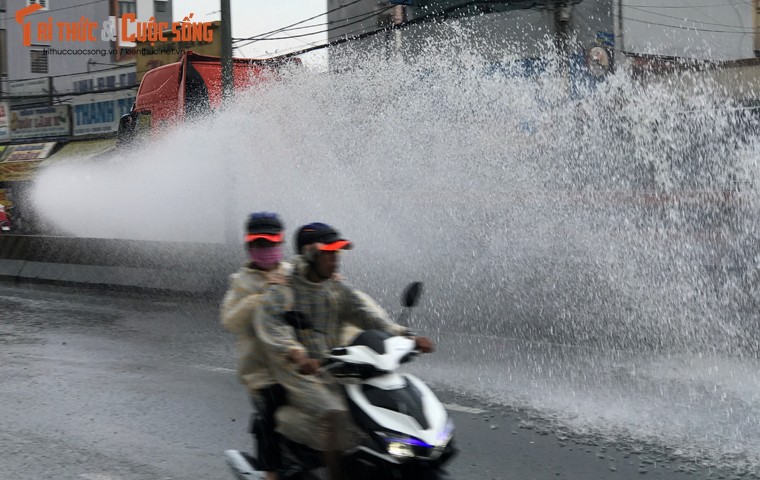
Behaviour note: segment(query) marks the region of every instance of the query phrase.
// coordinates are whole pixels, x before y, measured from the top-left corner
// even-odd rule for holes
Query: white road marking
[[[110,475],[99,473],[91,473],[87,474],[82,474],[78,477],[88,480],[118,480],[117,477],[114,477]]]
[[[486,412],[485,410],[474,408],[459,405],[455,404],[442,404],[448,410],[456,411],[461,412],[473,414],[481,414]]]
[[[209,371],[222,372],[228,373],[229,372],[236,372],[236,370],[222,367],[217,367],[205,365],[195,365],[192,367]]]

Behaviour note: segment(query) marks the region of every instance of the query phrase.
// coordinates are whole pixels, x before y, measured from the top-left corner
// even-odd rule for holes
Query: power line
[[[80,72],[64,74],[52,75],[45,75],[34,77],[30,77],[18,79],[7,79],[6,82],[10,84],[10,83],[17,82],[21,81],[34,80],[42,78],[56,78],[81,75],[92,74],[133,67],[135,65],[118,65],[114,64],[113,63],[114,67],[91,71],[92,72]]]
[[[104,93],[110,93],[129,90],[137,89],[139,85],[134,85],[132,86],[122,86],[83,92],[54,92],[50,94],[21,95],[17,96],[3,96],[3,100],[10,100],[44,98],[74,97],[86,95],[90,95]]]
[[[683,9],[704,8],[708,8],[726,6],[753,5],[753,2],[749,1],[740,1],[737,3],[724,3],[720,4],[700,5],[690,5],[674,6],[652,5],[635,5],[623,4],[623,6],[628,7],[654,8],[663,9]]]
[[[318,32],[281,37],[259,38],[250,40],[239,47],[244,47],[251,44],[259,41],[272,40],[280,40],[298,38],[320,34],[324,31],[316,31]],[[393,8],[393,6],[389,6],[377,11],[371,12],[364,14],[363,18],[342,25],[342,27],[346,27],[357,24],[361,23],[373,17]]]
[[[411,20],[398,24],[391,25],[350,37],[351,34],[362,30],[360,29],[342,34],[336,36],[337,40],[331,40],[329,38],[327,43],[308,48],[295,51],[283,55],[277,58],[286,58],[299,55],[352,41],[368,38],[381,33],[414,25],[448,19],[453,16],[452,14],[461,9],[481,3],[484,0],[471,0],[461,4],[450,7],[441,11],[437,11],[431,14],[426,14]],[[502,0],[502,3],[508,3],[508,0]],[[388,10],[394,6],[389,6]]]
[[[288,31],[300,30],[319,27],[324,26],[328,26],[333,24],[342,22],[365,16],[374,14],[379,13],[387,9],[389,7],[384,7],[370,12],[366,12],[337,20],[316,24],[292,28],[286,28],[282,30],[283,32]],[[272,38],[258,38],[251,37],[247,38],[238,38],[234,39],[234,43],[251,40],[269,40]],[[294,37],[280,37],[283,38],[296,38]],[[315,33],[321,33],[320,31]]]
[[[342,40],[324,44],[317,44],[317,41],[306,45],[313,45],[313,47],[303,50],[293,50],[282,55],[284,57],[301,55],[302,54],[307,53],[313,50],[317,50],[349,41],[365,38],[373,35],[409,25],[419,23],[423,23],[415,21],[414,23],[410,22],[392,27],[386,27],[354,37],[350,37],[351,34],[360,32],[364,29],[357,29],[350,32],[341,34],[331,37],[332,39],[350,36],[344,41]],[[521,11],[516,13],[514,10],[509,12],[509,18],[514,19],[522,17],[528,14],[528,11]],[[329,38],[327,42],[331,42]],[[459,6],[455,9],[458,10]],[[486,15],[487,17],[491,15]]]
[[[238,41],[243,41],[252,40],[256,38],[261,37],[267,36],[284,31],[287,29],[306,22],[320,17],[339,10],[363,1],[364,0],[353,0],[353,1],[322,13],[308,18],[292,24],[280,28],[275,30],[252,36],[252,37],[238,39]]]
[[[648,10],[641,8],[631,6],[630,8],[646,13],[653,15],[658,16],[680,20],[684,22],[697,23],[706,25],[717,26],[740,29],[748,30],[747,27],[716,23],[707,22],[696,20],[692,20],[681,17],[659,13]],[[754,27],[752,29],[746,33],[754,33]],[[739,31],[734,33],[740,33]]]
[[[694,32],[728,33],[733,34],[738,34],[747,35],[755,32],[739,31],[718,30],[714,29],[707,29],[695,27],[687,27],[683,26],[666,24],[641,20],[628,17],[623,17],[623,19],[631,22],[649,25],[653,25],[671,28],[686,30]]]

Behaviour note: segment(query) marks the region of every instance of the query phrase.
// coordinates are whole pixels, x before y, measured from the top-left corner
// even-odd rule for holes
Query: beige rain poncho
[[[339,450],[343,448],[329,443],[324,420],[327,414],[339,412],[347,416],[344,402],[333,382],[323,375],[304,375],[298,372],[296,366],[286,358],[293,349],[304,350],[310,358],[321,359],[332,349],[345,343],[344,333],[347,327],[381,330],[400,335],[408,334],[406,328],[392,322],[385,311],[366,295],[352,288],[340,280],[332,279],[317,283],[310,282],[305,276],[307,265],[302,259],[298,259],[287,285],[272,285],[264,296],[254,316],[254,324],[258,339],[265,345],[270,356],[270,370],[276,382],[286,387],[289,408],[281,408],[277,414],[277,431],[294,441],[320,451]],[[282,319],[286,311],[297,311],[306,315],[315,328],[308,330],[296,330]]]
[[[230,276],[230,286],[224,297],[220,311],[221,324],[229,331],[237,335],[240,354],[238,366],[238,373],[241,383],[247,386],[250,393],[254,394],[258,390],[276,383],[267,366],[267,359],[263,344],[256,338],[252,319],[255,308],[260,304],[264,293],[273,284],[284,285],[292,268],[289,263],[281,262],[277,269],[268,272],[244,266]]]

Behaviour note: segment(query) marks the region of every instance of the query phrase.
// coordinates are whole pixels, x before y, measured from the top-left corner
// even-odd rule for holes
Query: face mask
[[[272,247],[251,247],[249,250],[250,259],[253,264],[265,270],[272,270],[283,258],[283,250],[281,245],[277,245]]]

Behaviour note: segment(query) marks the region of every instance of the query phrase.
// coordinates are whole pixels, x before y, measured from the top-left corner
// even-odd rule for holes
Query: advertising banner
[[[20,145],[13,145],[8,147],[6,154],[0,164],[0,181],[21,181],[30,180],[34,175],[41,161],[49,156],[56,142],[45,142],[43,143],[35,143]]]
[[[120,91],[118,92],[81,96],[76,98],[72,103],[73,135],[77,136],[117,132],[120,116],[129,113],[135,100],[135,91]]]
[[[65,105],[58,105],[60,106],[32,108],[20,110],[11,110],[10,123],[10,132],[12,140],[21,139],[66,136],[70,135],[71,125],[69,114],[69,106]]]
[[[47,158],[55,145],[55,142],[46,142],[42,143],[34,143],[19,145],[13,145],[8,147],[8,151],[1,163],[26,162],[40,160]]]
[[[0,142],[5,142],[10,140],[9,121],[9,111],[10,113],[8,102],[2,101],[4,102],[0,102]]]

